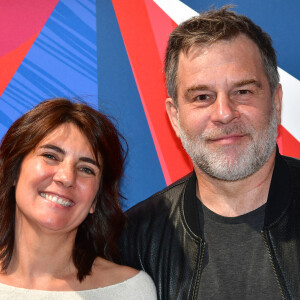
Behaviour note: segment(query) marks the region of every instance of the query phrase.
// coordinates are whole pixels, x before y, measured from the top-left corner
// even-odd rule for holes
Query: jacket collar
[[[196,180],[197,182],[195,171],[193,171],[192,175],[188,180],[184,196],[184,215],[187,223],[193,233],[199,237],[201,236],[200,224],[198,210],[198,206],[197,201],[199,201],[197,197],[196,196]]]
[[[290,177],[289,168],[287,164],[283,158],[279,153],[278,148],[277,148],[274,168],[269,191],[266,207],[265,214],[264,227],[270,226],[283,214],[285,210],[288,206],[290,198]],[[197,181],[195,172],[194,170],[192,174],[188,180],[184,196],[184,214],[188,225],[194,234],[201,238],[200,222],[198,212],[197,201],[199,201],[196,196],[196,181]]]
[[[290,175],[289,168],[286,162],[283,157],[279,154],[278,147],[277,149],[274,168],[267,201],[265,213],[264,227],[270,226],[283,214],[285,210],[288,206],[291,198],[290,196],[291,192],[291,180]]]

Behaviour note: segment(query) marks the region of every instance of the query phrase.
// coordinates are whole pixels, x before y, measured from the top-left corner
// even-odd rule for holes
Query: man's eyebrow
[[[234,84],[235,87],[241,87],[247,85],[254,85],[259,88],[263,87],[262,86],[261,82],[254,79],[247,79],[239,81]]]
[[[50,149],[61,154],[66,154],[66,152],[62,149],[59,147],[52,144],[44,144],[46,145],[42,145],[40,148],[46,149]],[[79,160],[85,162],[89,163],[94,165],[100,169],[100,167],[98,163],[95,160],[88,157],[80,157]]]
[[[195,85],[190,87],[185,91],[184,95],[187,96],[191,93],[196,91],[207,90],[210,88],[206,85]]]

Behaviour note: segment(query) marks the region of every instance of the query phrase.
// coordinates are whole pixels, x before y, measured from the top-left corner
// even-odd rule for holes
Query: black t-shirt
[[[265,205],[247,214],[236,217],[225,217],[218,215],[211,211],[198,200],[200,224],[206,245],[198,296],[198,299],[220,299],[224,300],[231,299],[254,299],[273,300],[282,299],[277,281],[273,271],[267,248],[264,243],[261,233],[262,227],[263,229]]]

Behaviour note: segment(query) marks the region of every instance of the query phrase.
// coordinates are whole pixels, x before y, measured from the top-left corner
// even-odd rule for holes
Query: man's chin
[[[241,180],[249,176],[255,172],[253,169],[245,168],[247,169],[240,168],[238,165],[234,164],[226,163],[221,166],[210,166],[210,168],[206,168],[202,166],[198,167],[205,173],[211,177],[219,180],[226,181],[236,181]]]
[[[253,163],[256,159],[246,151],[242,151],[236,147],[226,147],[226,149],[221,148],[216,151],[208,150],[205,155],[203,155],[194,160],[195,165],[210,176],[217,179],[228,181],[234,181],[245,178],[252,174],[255,170]]]
[[[215,161],[216,160],[219,160],[223,162],[228,166],[235,163],[242,157],[247,156],[248,150],[248,145],[235,145],[229,144],[231,145],[224,145],[216,147],[207,147],[205,151],[205,156],[208,157],[213,157]]]

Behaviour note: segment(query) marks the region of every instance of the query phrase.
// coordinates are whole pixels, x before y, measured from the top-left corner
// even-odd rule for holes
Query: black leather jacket
[[[196,175],[192,173],[132,208],[128,212],[128,223],[120,242],[122,263],[136,268],[145,270],[153,279],[157,287],[158,299],[171,300],[180,299],[184,300],[197,299],[197,295],[201,278],[202,264],[204,255],[205,241],[201,238],[196,198]],[[261,234],[271,258],[271,262],[283,299],[300,299],[300,161],[296,159],[285,157],[277,153],[275,165],[265,212],[265,223]]]

